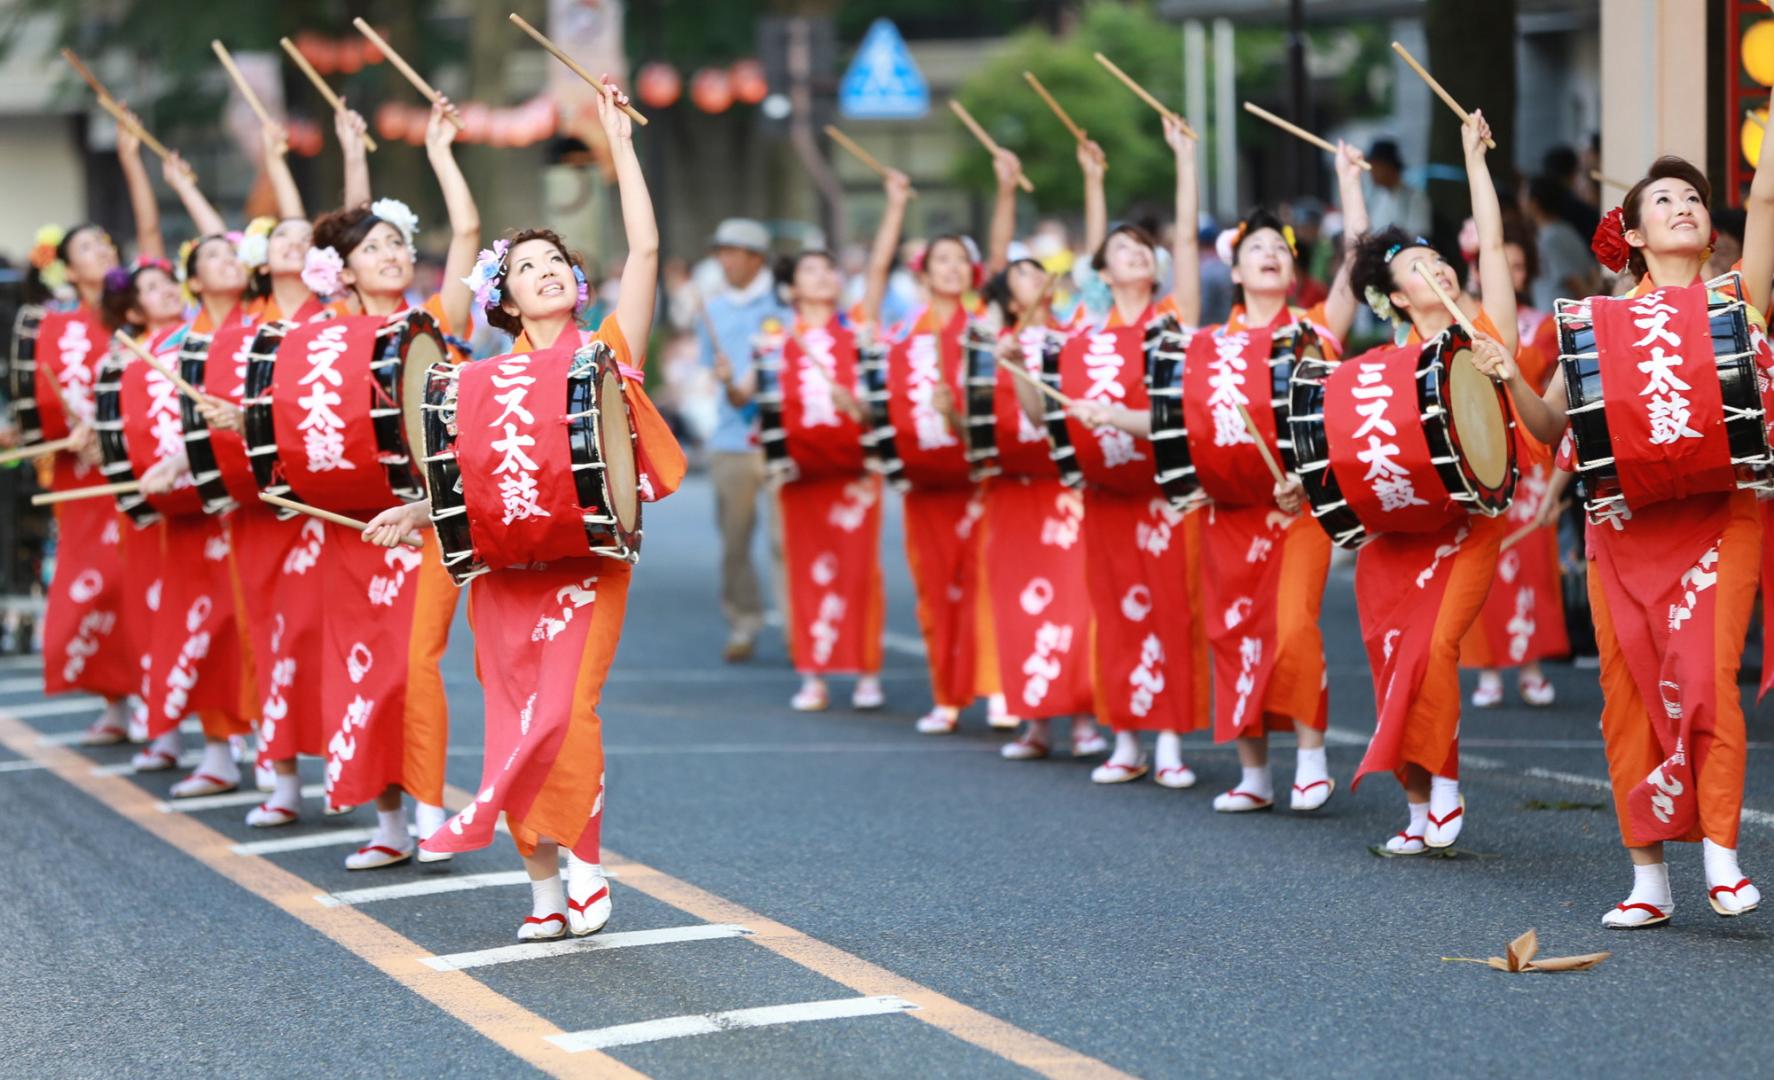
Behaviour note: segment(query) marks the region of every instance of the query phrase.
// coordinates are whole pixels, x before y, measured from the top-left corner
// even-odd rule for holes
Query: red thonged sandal
[[[518,940],[529,941],[558,939],[567,933],[567,921],[565,915],[557,912],[542,917],[530,916],[525,918],[518,931]]]

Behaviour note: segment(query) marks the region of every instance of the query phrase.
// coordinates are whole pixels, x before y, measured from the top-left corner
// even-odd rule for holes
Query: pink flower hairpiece
[[[472,270],[461,280],[473,293],[476,306],[484,310],[499,304],[502,300],[502,291],[499,286],[505,271],[505,260],[509,247],[509,241],[504,238],[495,241],[491,249],[482,249]]]
[[[317,296],[330,296],[342,290],[341,278],[345,262],[334,248],[316,246],[308,248],[300,280]]]

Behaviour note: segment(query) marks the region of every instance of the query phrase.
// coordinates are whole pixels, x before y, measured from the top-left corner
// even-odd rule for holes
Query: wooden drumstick
[[[1394,51],[1464,123],[1470,122],[1471,116],[1459,104],[1399,42],[1395,41],[1390,45]],[[1483,140],[1488,149],[1495,149],[1495,142],[1488,137]]]
[[[0,453],[0,465],[9,464],[16,461],[44,456],[73,449],[79,440],[72,437],[13,448]]]
[[[1256,426],[1252,417],[1243,404],[1233,402],[1244,425],[1254,442],[1275,483],[1279,486],[1283,486],[1287,483],[1285,476],[1271,453],[1266,441]]]
[[[885,180],[891,175],[891,170],[834,125],[826,125],[824,131],[832,140]],[[916,189],[908,187],[908,197],[917,198]]]
[[[1536,520],[1521,527],[1504,539],[1499,546],[1499,554],[1507,551],[1525,540],[1539,529],[1552,527],[1552,523],[1543,526]],[[1561,500],[1557,512],[1561,514],[1569,508],[1569,501]]]
[[[120,126],[134,134],[148,149],[164,161],[170,158],[171,154],[165,146],[142,126],[140,122],[124,108],[75,53],[70,48],[62,48],[61,53],[64,59],[89,86],[95,93],[99,106]],[[183,167],[183,171],[188,177],[195,178],[194,171],[187,162]]]
[[[1036,301],[1021,313],[1012,331],[1013,335],[1019,337],[1030,326],[1035,315],[1044,309],[1053,295],[1058,278],[1057,274],[1049,274],[1047,281]]]
[[[1162,116],[1175,122],[1190,139],[1199,141],[1199,136],[1184,118],[1163,104],[1110,60],[1102,52],[1095,52],[1094,59],[1129,88],[1137,96]]]
[[[964,125],[995,159],[1002,149],[958,100],[950,99],[948,104],[951,110]],[[1022,171],[1019,164],[1016,180],[1017,185],[1025,192],[1034,193],[1035,187]]]
[[[40,493],[32,496],[31,502],[33,506],[42,506],[97,497],[137,493],[141,487],[139,481],[131,480],[60,491]]]
[[[259,496],[260,500],[274,506],[300,513],[347,528],[353,529],[360,533],[366,530],[369,526],[367,522],[275,495],[261,492]],[[409,533],[399,541],[404,545],[417,549],[423,547],[423,541],[419,536]]]
[[[184,395],[194,402],[201,405],[208,400],[206,395],[184,379],[159,358],[155,356],[129,335],[127,331],[119,329],[113,338],[128,347],[142,360],[148,364],[174,384]]]
[[[226,47],[219,39],[211,39],[212,50],[249,106],[264,126],[283,132],[285,126],[273,119],[261,100],[238,68]]]
[[[322,98],[337,112],[347,111],[345,103],[333,91],[288,37],[280,38],[280,45],[296,65],[308,78]],[[378,145],[366,131],[360,136],[366,152],[374,152]]]
[[[1032,72],[1024,71],[1024,78],[1032,88],[1055,114],[1081,146],[1089,143],[1088,132],[1076,123]],[[1100,164],[1105,173],[1108,169],[1106,158],[1098,147],[1098,156],[1103,159]]]
[[[1242,105],[1246,111],[1303,140],[1335,156],[1338,151],[1335,145],[1315,134],[1302,128],[1295,124],[1246,100]],[[1356,163],[1362,170],[1371,172],[1371,166],[1365,159],[1358,156]]]
[[[509,20],[605,97],[606,101],[616,105],[634,122],[644,127],[649,121],[630,104],[619,103],[613,90],[601,81],[595,78],[581,65],[549,39],[516,13],[509,13]]]
[[[1604,175],[1599,169],[1591,169],[1588,174],[1590,179],[1599,185],[1613,186],[1623,192],[1630,191],[1632,185]]]
[[[1061,392],[1051,387],[1044,381],[1007,359],[1001,357],[996,359],[1000,366],[1028,383],[1033,387],[1052,399],[1064,409],[1070,409],[1073,401]]]
[[[442,96],[362,18],[353,18],[353,24],[390,62],[415,88],[435,106],[443,104]],[[447,107],[445,115],[459,131],[465,130],[465,124],[453,104]]]

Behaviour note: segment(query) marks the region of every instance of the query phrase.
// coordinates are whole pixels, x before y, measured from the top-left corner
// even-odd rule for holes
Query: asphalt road
[[[953,738],[917,736],[910,723],[928,704],[895,517],[886,540],[891,638],[885,714],[796,715],[786,707],[796,681],[774,634],[748,666],[721,665],[712,500],[694,478],[676,498],[648,509],[646,547],[605,709],[615,917],[600,937],[624,945],[434,973],[423,960],[510,946],[529,899],[522,885],[473,878],[520,868],[504,844],[442,864],[349,875],[340,863],[352,842],[241,856],[231,846],[370,826],[369,810],[277,830],[247,830],[240,805],[176,814],[155,805],[176,776],[94,778],[128,750],[72,751],[37,739],[83,727],[96,709],[43,702],[28,661],[0,669],[0,842],[0,1076],[492,1076],[632,1070],[659,1077],[993,1076],[1026,1073],[1249,1076],[1750,1075],[1774,1054],[1774,1030],[1760,1021],[1774,979],[1774,910],[1725,921],[1706,908],[1698,849],[1673,849],[1674,924],[1634,935],[1602,930],[1598,920],[1631,883],[1605,791],[1594,673],[1553,667],[1559,706],[1471,714],[1464,725],[1469,822],[1456,859],[1380,860],[1367,850],[1402,825],[1402,796],[1383,776],[1347,793],[1373,707],[1346,568],[1334,571],[1325,616],[1331,654],[1332,770],[1344,786],[1322,814],[1214,815],[1209,802],[1238,778],[1234,754],[1192,737],[1197,789],[1090,785],[1085,762],[1003,763],[977,709]],[[451,646],[452,784],[472,790],[479,775],[479,700],[465,627]],[[1774,882],[1774,789],[1760,723],[1753,722],[1743,866]],[[1490,956],[1531,926],[1549,955],[1613,949],[1613,958],[1587,973],[1515,976],[1441,958]],[[424,883],[482,886],[340,903],[347,890]],[[543,1038],[562,1031],[621,1046],[570,1055]],[[1276,779],[1284,787],[1293,755],[1277,740]]]

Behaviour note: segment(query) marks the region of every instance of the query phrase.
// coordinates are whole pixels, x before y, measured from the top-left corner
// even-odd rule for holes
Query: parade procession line
[[[17,719],[17,710],[0,710],[0,744],[23,758],[38,761],[60,779],[183,854],[315,930],[522,1061],[552,1077],[645,1077],[642,1073],[594,1050],[572,1056],[547,1039],[564,1033],[557,1026],[462,972],[433,970],[420,963],[432,953],[352,906],[326,906],[314,903],[316,885],[264,858],[238,855],[228,837],[190,815],[161,813],[156,796],[121,777],[93,775],[88,759],[69,748],[40,745],[37,732]]]

